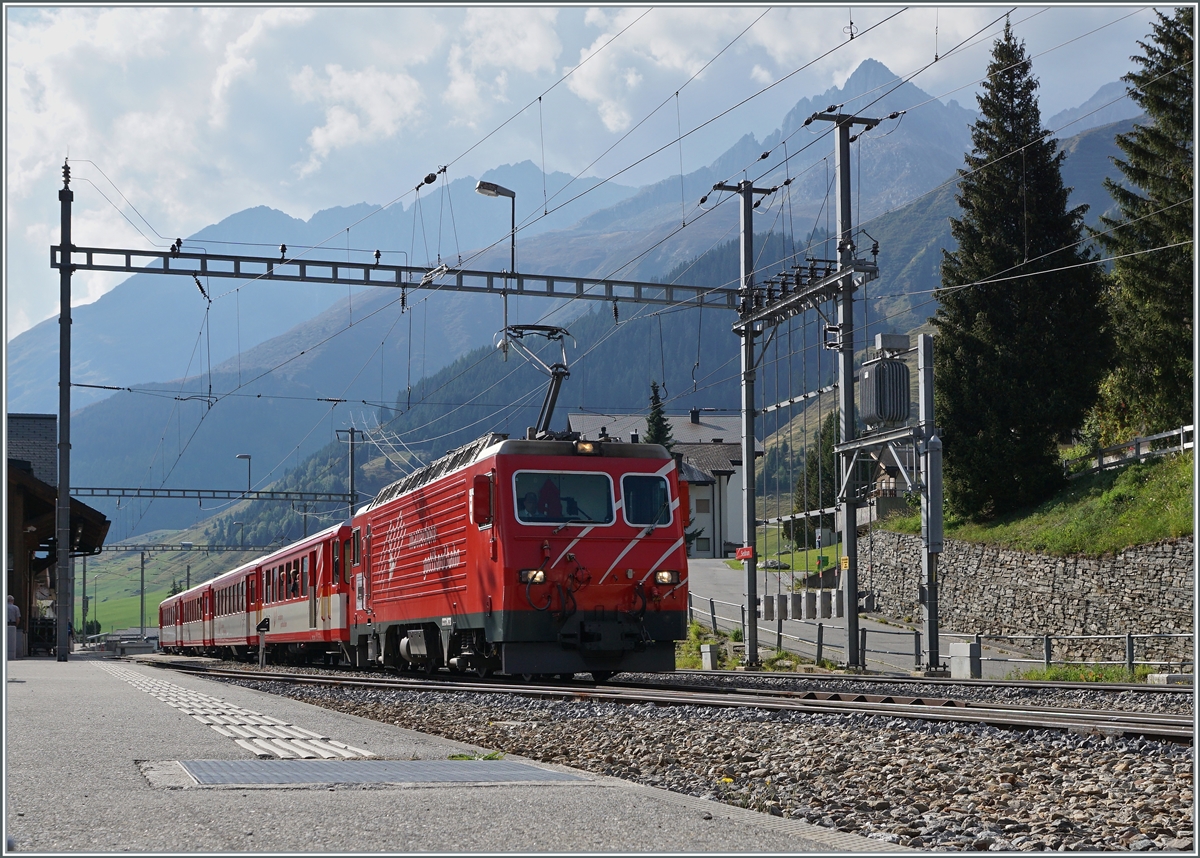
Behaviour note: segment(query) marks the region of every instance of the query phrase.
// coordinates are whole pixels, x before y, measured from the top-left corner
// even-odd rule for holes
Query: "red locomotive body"
[[[340,651],[356,666],[380,665],[430,671],[440,668],[514,674],[569,674],[589,671],[600,680],[620,670],[661,671],[674,668],[674,642],[686,635],[687,563],[684,533],[688,504],[671,455],[659,445],[543,439],[525,441],[489,434],[388,486],[352,520],[295,543],[162,602],[160,642],[169,651],[257,655],[259,624],[268,620],[265,640],[273,659],[303,660]]]
[[[619,670],[669,670],[674,668],[674,641],[686,635],[687,563],[683,532],[687,505],[681,502],[674,460],[658,445],[552,440],[513,440],[487,435],[384,489],[354,521],[354,540],[363,546],[355,566],[355,602],[351,607],[350,643],[370,661],[432,670],[442,665],[485,673],[496,670],[511,674],[590,672],[604,676]]]

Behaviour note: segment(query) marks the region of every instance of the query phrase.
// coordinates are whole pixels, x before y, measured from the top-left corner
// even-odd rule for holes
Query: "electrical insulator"
[[[614,321],[614,325],[619,325],[619,312],[617,302],[618,301],[614,300],[612,306],[612,310]]]
[[[376,266],[380,263],[381,255],[381,251],[377,249],[374,253],[374,258]]]
[[[774,281],[768,279],[766,286],[766,301],[769,303],[773,302],[775,297],[774,290]]]
[[[407,306],[406,286],[402,286],[401,299],[401,307],[402,313],[406,310]]]
[[[281,244],[280,248],[281,260],[285,258],[287,253],[287,249],[286,244]]]

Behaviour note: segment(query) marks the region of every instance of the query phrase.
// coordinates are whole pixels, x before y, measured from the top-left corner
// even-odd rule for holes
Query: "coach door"
[[[213,592],[210,588],[209,590],[204,591],[202,599],[202,614],[203,618],[202,627],[202,636],[204,645],[209,646],[213,645],[214,637],[214,613]]]
[[[306,583],[309,600],[309,628],[314,630],[317,626],[317,610],[318,600],[316,570],[316,552],[310,552],[302,561],[302,571],[303,579]]]

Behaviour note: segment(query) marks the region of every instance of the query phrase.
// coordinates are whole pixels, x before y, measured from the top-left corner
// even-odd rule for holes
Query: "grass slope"
[[[987,523],[973,523],[947,518],[945,532],[946,538],[997,544],[1010,549],[1059,555],[1080,554],[1093,556],[1118,552],[1133,546],[1193,534],[1194,484],[1193,476],[1194,452],[1187,452],[1074,479],[1062,492],[1034,509],[1019,512]],[[887,521],[883,528],[914,534],[921,532],[919,514]]]

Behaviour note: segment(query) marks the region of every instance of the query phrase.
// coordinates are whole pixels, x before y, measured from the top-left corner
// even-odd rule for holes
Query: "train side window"
[[[343,564],[342,568],[343,572],[343,582],[348,584],[351,580],[351,573],[350,569],[351,563],[351,540],[347,539],[342,542],[343,550],[342,552]]]
[[[340,543],[335,539],[332,544],[331,548],[332,566],[331,564],[332,573],[331,580],[335,585],[338,580],[340,572],[339,558],[340,550]]]
[[[358,567],[361,563],[361,532],[360,528],[355,528],[352,533],[352,564]]]
[[[300,559],[300,591],[301,595],[307,597],[309,593],[309,564],[308,557],[306,556]]]

